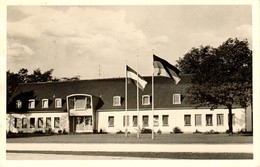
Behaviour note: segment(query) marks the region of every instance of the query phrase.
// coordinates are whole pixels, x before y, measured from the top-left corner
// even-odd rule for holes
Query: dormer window
[[[61,108],[62,106],[62,99],[60,98],[56,98],[55,101],[55,108]]]
[[[87,95],[80,94],[78,95],[71,95],[67,97],[68,104],[69,109],[76,110],[82,110],[91,109],[92,106],[91,99],[92,101],[91,96]],[[62,108],[62,98],[61,101],[56,103],[60,103]],[[58,97],[57,99],[59,99]]]
[[[173,104],[181,104],[181,95],[179,94],[173,94]]]
[[[150,105],[150,95],[143,95],[142,98],[142,105]]]
[[[21,100],[17,100],[16,103],[16,108],[19,109],[22,107],[22,103]]]
[[[113,106],[121,106],[121,96],[114,96],[113,99]]]
[[[48,108],[48,99],[42,99],[42,108]]]
[[[29,101],[28,108],[30,109],[34,109],[35,107],[35,100],[34,99],[30,99]]]

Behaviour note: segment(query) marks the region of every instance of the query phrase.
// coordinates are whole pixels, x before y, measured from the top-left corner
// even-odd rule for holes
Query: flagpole
[[[152,76],[152,138],[154,141],[154,67],[151,69],[153,69]]]
[[[138,126],[137,134],[137,138],[140,138],[140,134],[139,129],[140,131],[139,126],[139,89],[138,85],[137,85],[136,84],[137,92],[137,128]],[[138,58],[138,54],[137,56],[137,76],[139,75],[139,67]],[[139,82],[139,77],[137,77],[137,83],[138,84]]]
[[[125,78],[125,137],[128,137],[127,122],[127,60],[124,62],[126,63],[125,70],[126,77]]]

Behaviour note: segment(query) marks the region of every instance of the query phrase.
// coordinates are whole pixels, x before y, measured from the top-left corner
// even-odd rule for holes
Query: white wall
[[[219,132],[225,132],[228,128],[228,109],[217,109],[213,110],[205,109],[183,109],[181,110],[155,110],[154,115],[159,115],[159,126],[154,127],[154,132],[160,130],[164,133],[168,133],[173,132],[173,127],[179,127],[183,132],[190,133],[194,132],[197,130],[201,132],[206,132],[212,130]],[[57,132],[64,129],[69,133],[69,126],[68,113],[32,113],[28,114],[7,114],[6,125],[7,131],[11,130],[12,132],[17,133],[18,131],[29,132],[34,132],[40,130],[45,130],[46,124],[46,117],[51,117],[51,127],[53,131]],[[123,117],[126,114],[124,110],[120,111],[97,111],[97,129],[99,132],[101,128],[103,132],[115,133],[119,131],[125,132],[125,128],[123,125]],[[232,109],[234,115],[235,113],[235,123],[233,126],[233,131],[236,132],[246,128],[246,122],[245,109]],[[28,128],[13,128],[15,117],[20,119],[25,118],[29,119],[31,118],[35,118],[35,128],[30,128],[28,120]],[[144,128],[152,129],[152,111],[146,110],[144,111],[139,111],[139,124],[142,129],[142,121],[143,115],[149,115],[149,126]],[[129,116],[129,123],[128,130],[132,133],[136,133],[139,127],[133,127],[133,115],[137,116],[137,111],[128,111],[127,113]],[[189,114],[191,115],[191,126],[184,126],[184,115]],[[217,126],[217,114],[224,114],[224,124],[220,126]],[[201,126],[195,126],[195,114],[202,114]],[[206,114],[212,114],[213,124],[212,126],[206,126]],[[162,126],[162,119],[163,115],[169,115],[168,126]],[[109,128],[108,124],[108,116],[114,116],[114,126]],[[55,129],[54,125],[54,117],[60,117],[60,127]],[[38,118],[43,117],[43,128],[37,128]],[[10,117],[12,118],[10,121]]]
[[[51,128],[54,132],[58,133],[59,130],[66,130],[66,132],[69,132],[69,128],[68,113],[30,113],[26,114],[7,114],[6,123],[6,128],[8,132],[9,130],[14,133],[18,133],[19,131],[32,133],[33,132],[41,130],[44,132],[45,132],[46,128],[46,117],[51,117]],[[20,118],[18,119],[27,118],[28,120],[28,124],[27,128],[22,128],[22,126],[21,124],[19,128],[14,128],[14,122],[15,118]],[[59,128],[55,128],[54,125],[54,117],[60,117],[60,124]],[[29,119],[31,118],[35,118],[35,128],[30,128],[30,124]],[[38,118],[43,118],[43,128],[38,128]],[[21,122],[22,124],[22,121]]]
[[[183,132],[187,132],[191,133],[197,130],[201,132],[206,132],[212,130],[216,132],[226,132],[228,129],[228,109],[217,109],[213,110],[205,109],[189,109],[185,110],[155,110],[154,115],[159,115],[159,126],[153,128],[156,133],[160,129],[164,133],[168,133],[173,132],[173,127],[179,127]],[[106,132],[115,133],[121,130],[123,132],[125,131],[125,127],[123,127],[123,116],[126,114],[125,111],[97,111],[98,117],[99,118],[98,123],[98,131],[103,130],[101,131]],[[242,130],[240,129],[245,129],[245,109],[232,109],[234,115],[235,113],[235,123],[233,126],[233,131],[236,132]],[[126,115],[129,115],[129,120],[130,126],[129,124],[128,130],[132,133],[137,133],[137,127],[133,127],[133,115],[137,115],[137,111],[128,111]],[[149,124],[148,128],[152,129],[152,111],[139,111],[139,122],[142,128],[142,119],[143,115],[149,115]],[[189,114],[191,115],[191,126],[184,126],[184,115]],[[200,126],[195,126],[195,114],[201,114],[202,116],[201,123],[203,124]],[[206,114],[212,114],[213,124],[212,126],[206,126]],[[224,124],[217,126],[217,114],[224,114]],[[162,119],[163,115],[169,115],[168,126],[162,126]],[[114,116],[114,126],[109,128],[108,124],[108,116]]]

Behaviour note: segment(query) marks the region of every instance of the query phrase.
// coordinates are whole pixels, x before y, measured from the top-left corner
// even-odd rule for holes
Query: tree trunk
[[[228,120],[229,132],[229,136],[233,135],[233,124],[232,126],[233,121],[232,110],[232,106],[228,106],[228,112],[229,110],[228,116]]]

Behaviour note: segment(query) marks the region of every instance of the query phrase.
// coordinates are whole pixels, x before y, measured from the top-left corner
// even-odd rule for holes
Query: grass
[[[197,153],[177,152],[172,153],[166,152],[159,152],[161,153],[153,152],[88,152],[90,151],[81,152],[55,151],[7,151],[7,153],[18,153],[47,154],[56,154],[71,155],[100,156],[108,156],[125,157],[152,158],[173,159],[217,159],[253,159],[253,154],[247,153]]]
[[[155,134],[155,138],[153,141],[151,138],[151,134],[141,134],[141,138],[137,138],[136,134],[131,134],[127,137],[123,134],[77,134],[75,135],[69,134],[65,135],[39,136],[21,137],[17,138],[6,138],[7,143],[122,143],[131,143],[138,144],[136,143],[145,144],[202,144],[225,144],[248,143],[253,143],[253,136],[245,134],[234,134],[232,137],[227,134],[160,134],[162,135]]]

